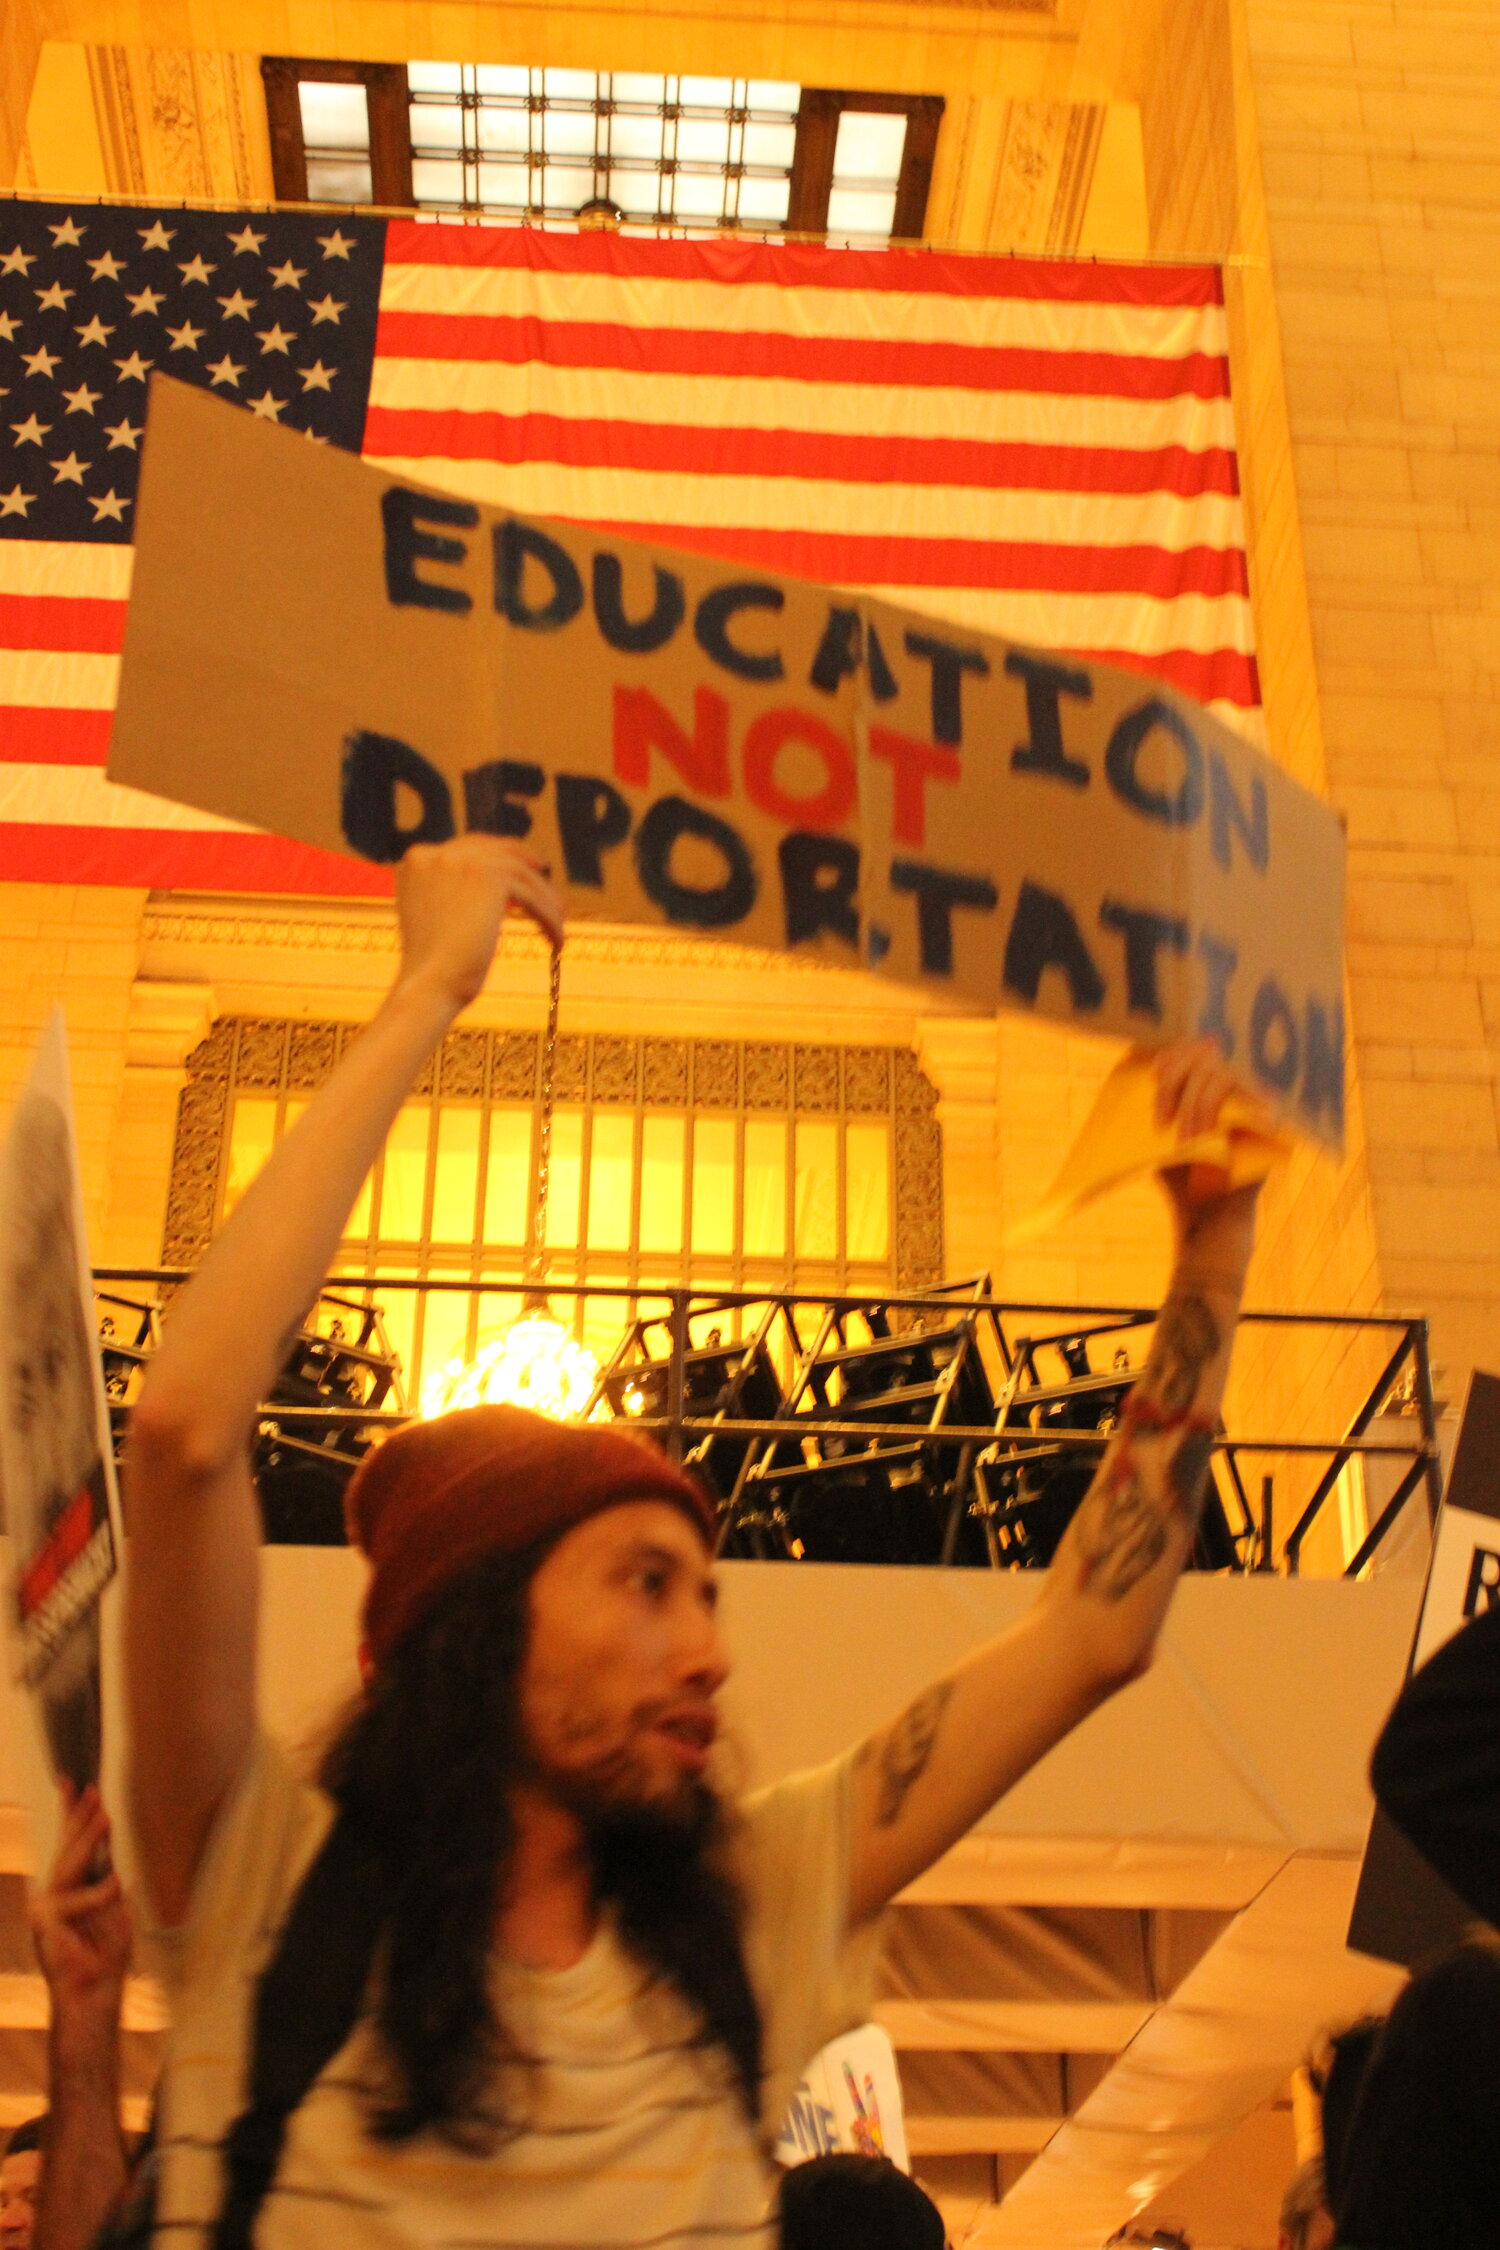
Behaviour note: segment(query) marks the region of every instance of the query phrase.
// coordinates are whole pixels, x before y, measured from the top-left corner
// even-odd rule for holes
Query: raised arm
[[[130,1548],[125,1625],[132,1805],[145,1876],[156,1912],[169,1922],[182,1918],[212,1821],[248,1750],[254,1723],[259,1524],[248,1460],[254,1413],[322,1282],[366,1174],[423,1063],[457,1014],[482,989],[507,905],[514,900],[561,942],[561,908],[537,866],[513,844],[472,835],[443,846],[413,848],[397,872],[402,961],[396,982],[373,1020],[254,1182],[175,1305],[133,1415],[123,1489]]]
[[[1161,1624],[1195,1535],[1253,1236],[1255,1188],[1226,1191],[1222,1174],[1176,1169],[1162,1174],[1177,1232],[1174,1266],[1146,1365],[1129,1394],[1118,1429],[1057,1553],[1040,1597],[1020,1626],[979,1650],[923,1693],[895,1723],[864,1744],[856,1773],[850,1912],[856,1923],[875,1911],[945,1851],[1091,1710],[1148,1668]],[[1211,1127],[1232,1085],[1215,1050],[1199,1045],[1168,1050],[1159,1068],[1159,1115],[1176,1119],[1184,1139]]]

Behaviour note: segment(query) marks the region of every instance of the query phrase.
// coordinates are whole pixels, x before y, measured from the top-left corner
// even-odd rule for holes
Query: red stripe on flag
[[[652,328],[619,323],[547,321],[532,315],[463,314],[382,310],[377,326],[377,358],[524,363],[662,374],[778,378],[842,385],[858,384],[1123,398],[1228,397],[1228,360],[1202,351],[1172,358],[1133,354],[792,335],[784,333]]]
[[[1165,492],[1185,497],[1239,492],[1235,454],[1227,448],[1115,448],[1006,443],[950,438],[888,438],[783,429],[714,428],[527,414],[371,407],[367,414],[363,445],[367,456],[511,462],[547,461],[571,466],[627,468],[659,472],[802,477],[859,484],[959,485],[973,488],[1129,494]]]
[[[1223,302],[1221,275],[1217,266],[1158,266],[954,255],[896,249],[861,251],[716,238],[697,242],[594,234],[570,236],[529,228],[446,226],[395,219],[386,226],[386,264],[497,267],[708,281],[730,285],[754,281],[817,288],[978,298],[1168,306],[1212,306]]]
[[[42,595],[0,594],[0,648],[15,650],[42,650],[117,654],[122,647],[126,602],[101,598]]]
[[[1256,658],[1231,649],[1223,648],[1210,651],[1175,649],[1152,655],[1114,649],[1090,649],[1071,651],[1087,662],[1112,665],[1162,680],[1199,702],[1225,701],[1247,709],[1259,708],[1261,695]]]
[[[834,585],[927,586],[1088,594],[1141,594],[1164,600],[1190,593],[1212,596],[1249,593],[1244,552],[1200,546],[1174,550],[1153,546],[1103,546],[922,538],[696,525],[668,526],[613,522],[590,526],[598,532],[752,564],[783,574]]]
[[[0,706],[0,762],[40,764],[103,766],[106,758],[113,714],[109,711],[64,707]]]
[[[390,896],[394,885],[389,870],[275,837],[234,833],[166,831],[40,823],[0,823],[0,880],[111,885],[318,896]]]

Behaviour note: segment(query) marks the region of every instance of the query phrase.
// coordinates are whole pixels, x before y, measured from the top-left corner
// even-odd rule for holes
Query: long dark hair
[[[378,2137],[398,2143],[429,2127],[476,2154],[492,2147],[508,2124],[495,2107],[495,2066],[510,2050],[490,1993],[493,1932],[514,1845],[509,1789],[527,1770],[518,1691],[527,1638],[529,1585],[546,1544],[479,1563],[454,1582],[398,1644],[324,1757],[321,1779],[338,1807],[338,1827],[363,1861],[373,1905],[365,1920],[376,1931],[376,2026],[392,2070],[392,2093],[370,2120]],[[762,2025],[742,1954],[740,1897],[723,1861],[729,1821],[706,1789],[700,1819],[674,1827],[627,1814],[590,1832],[596,1902],[613,1908],[621,1939],[645,1967],[671,1982],[699,2015],[701,2041],[726,2053],[746,2112],[758,2116]]]

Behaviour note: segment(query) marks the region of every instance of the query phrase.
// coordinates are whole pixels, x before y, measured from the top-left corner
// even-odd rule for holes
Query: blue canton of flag
[[[129,542],[151,373],[164,371],[318,440],[359,452],[370,386],[385,235],[384,222],[329,214],[197,211],[14,200],[0,206],[0,537],[66,542]]]

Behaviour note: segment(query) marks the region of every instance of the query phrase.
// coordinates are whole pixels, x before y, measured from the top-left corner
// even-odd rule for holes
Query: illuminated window
[[[702,231],[791,229],[849,241],[918,239],[922,232],[942,99],[810,89],[782,81],[419,61],[404,68],[265,58],[276,193],[285,200],[415,206],[419,211],[573,227],[581,222]]]
[[[776,1291],[916,1289],[937,1281],[941,1268],[941,1165],[934,1091],[906,1049],[594,1035],[559,1044],[548,1232],[554,1298],[597,1349],[610,1347],[633,1309],[666,1284]],[[534,1246],[539,1042],[536,1034],[461,1029],[448,1035],[437,1062],[401,1110],[361,1195],[337,1259],[340,1270],[479,1282],[522,1279]],[[163,1259],[191,1264],[332,1065],[352,1026],[226,1017],[193,1055],[180,1110]],[[499,1301],[455,1292],[383,1294],[388,1328],[410,1381],[474,1339],[475,1328],[503,1317]],[[569,1286],[578,1282],[620,1284],[630,1297],[570,1302]]]

